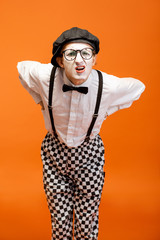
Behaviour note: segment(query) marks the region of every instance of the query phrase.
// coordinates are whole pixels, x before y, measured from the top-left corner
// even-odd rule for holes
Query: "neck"
[[[76,85],[80,85],[84,83],[86,81],[84,80],[69,80],[72,84]]]
[[[74,85],[80,85],[82,84],[87,80],[83,79],[71,79],[67,78],[65,71],[63,69],[63,77],[66,84],[67,82],[67,81],[73,84]]]

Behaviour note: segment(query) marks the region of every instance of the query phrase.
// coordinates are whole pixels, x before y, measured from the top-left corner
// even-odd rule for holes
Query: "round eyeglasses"
[[[63,53],[65,58],[67,61],[71,61],[75,59],[76,59],[77,55],[78,51],[79,52],[82,58],[86,60],[87,60],[91,59],[94,53],[94,49],[90,48],[83,48],[85,49],[77,50],[71,49],[67,49],[62,52]]]

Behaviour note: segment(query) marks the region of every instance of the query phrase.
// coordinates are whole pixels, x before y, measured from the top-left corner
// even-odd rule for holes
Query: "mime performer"
[[[53,43],[53,47],[51,63],[45,64],[34,61],[25,61],[19,62],[17,66],[20,80],[23,86],[31,95],[36,103],[41,105],[41,109],[43,114],[47,133],[41,145],[41,156],[43,164],[43,178],[44,188],[51,216],[52,228],[52,240],[71,240],[73,237],[73,213],[74,215],[74,240],[98,240],[98,229],[99,207],[105,175],[103,168],[104,164],[104,146],[101,138],[99,134],[100,128],[106,117],[121,109],[130,107],[134,101],[138,99],[145,88],[144,84],[139,80],[129,77],[121,78],[96,70],[92,69],[96,62],[97,55],[99,51],[99,39],[91,33],[84,29],[74,27],[63,32]]]

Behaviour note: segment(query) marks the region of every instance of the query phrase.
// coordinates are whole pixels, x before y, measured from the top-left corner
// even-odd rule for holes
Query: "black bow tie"
[[[62,90],[64,91],[62,92],[70,91],[74,90],[84,94],[87,94],[88,92],[88,87],[79,87],[69,86],[65,84],[64,83]]]

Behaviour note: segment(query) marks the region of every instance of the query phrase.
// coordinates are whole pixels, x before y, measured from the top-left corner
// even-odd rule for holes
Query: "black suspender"
[[[52,69],[50,78],[49,93],[48,107],[51,123],[53,132],[56,137],[57,137],[57,134],[55,129],[53,116],[52,109],[52,98],[54,85],[54,81],[56,69],[55,65]]]
[[[96,104],[95,109],[91,123],[88,129],[88,131],[86,136],[85,141],[89,140],[89,138],[95,123],[98,116],[98,113],[101,100],[103,85],[103,78],[102,73],[98,70],[96,70],[98,74],[99,80],[99,84],[98,88]],[[52,69],[50,78],[49,91],[49,98],[48,103],[49,101],[48,107],[51,123],[53,132],[56,137],[57,137],[57,134],[55,129],[53,116],[52,109],[52,100],[54,84],[55,72],[56,72],[56,68],[55,65]]]
[[[95,70],[98,72],[99,82],[97,97],[97,99],[95,109],[91,123],[88,129],[87,135],[86,136],[85,141],[89,140],[89,138],[95,123],[98,116],[98,113],[101,100],[103,85],[103,78],[102,74],[99,70]]]

